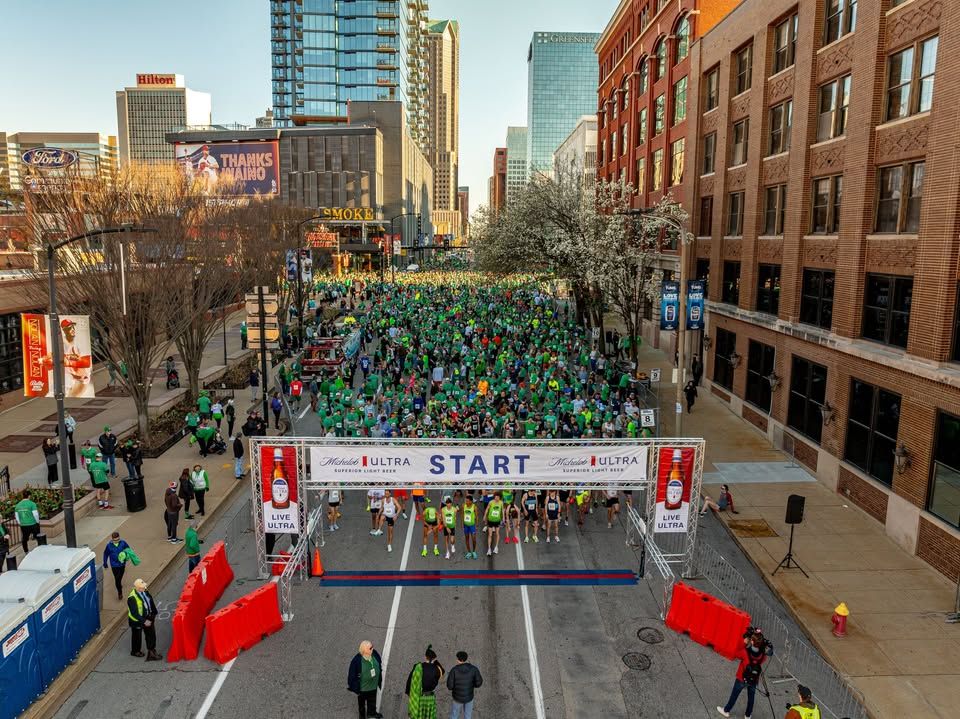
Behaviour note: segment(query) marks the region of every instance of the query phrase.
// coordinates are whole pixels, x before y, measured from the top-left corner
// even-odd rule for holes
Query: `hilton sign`
[[[137,74],[136,78],[138,86],[159,86],[176,87],[176,74]]]

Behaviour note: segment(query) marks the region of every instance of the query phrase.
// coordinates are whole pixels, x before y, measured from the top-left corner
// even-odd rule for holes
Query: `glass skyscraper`
[[[527,172],[535,171],[552,172],[554,152],[573,130],[582,115],[595,115],[597,107],[598,61],[593,49],[600,35],[596,33],[535,32],[528,53],[528,75]]]
[[[344,122],[348,115],[348,102],[378,100],[403,102],[412,136],[421,144],[427,127],[426,98],[426,42],[427,0],[270,0],[271,29],[272,93],[275,123],[279,127]]]

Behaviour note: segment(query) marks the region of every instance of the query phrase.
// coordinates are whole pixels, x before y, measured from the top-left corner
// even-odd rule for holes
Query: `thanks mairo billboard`
[[[212,189],[221,178],[236,182],[238,195],[275,195],[279,193],[278,141],[242,142],[177,143],[175,147],[176,160],[188,175],[204,182]]]

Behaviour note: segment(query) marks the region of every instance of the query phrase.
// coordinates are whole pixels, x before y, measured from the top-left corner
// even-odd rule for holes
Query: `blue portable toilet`
[[[21,714],[43,691],[36,634],[33,625],[33,614],[30,608],[23,604],[0,604],[0,719],[13,719]]]
[[[67,581],[65,599],[70,618],[71,648],[71,660],[75,658],[84,645],[100,628],[99,600],[96,577],[96,556],[89,548],[70,548],[58,545],[44,545],[36,548],[27,554],[20,564],[19,569],[23,571],[32,571],[50,574],[59,574]]]
[[[66,580],[58,574],[52,574],[17,570],[0,574],[0,603],[25,605],[32,613],[32,627],[36,632],[40,661],[40,674],[43,688],[47,688],[72,659],[70,648],[70,618],[66,606]]]

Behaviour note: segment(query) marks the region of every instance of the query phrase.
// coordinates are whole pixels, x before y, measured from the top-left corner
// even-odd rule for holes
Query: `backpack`
[[[762,671],[762,667],[760,663],[755,663],[749,660],[742,671],[743,682],[749,686],[756,686],[759,682]]]

